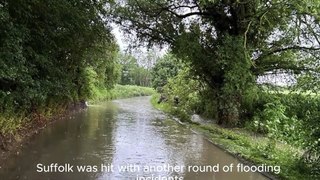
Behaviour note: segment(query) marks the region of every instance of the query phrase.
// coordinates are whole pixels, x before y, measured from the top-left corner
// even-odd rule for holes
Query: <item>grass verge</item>
[[[148,87],[144,87],[133,85],[115,85],[115,87],[114,88],[110,90],[104,89],[99,89],[97,88],[93,90],[93,98],[92,98],[88,101],[91,103],[96,103],[102,101],[110,100],[115,99],[120,99],[133,97],[142,96],[149,96],[155,93],[155,90],[152,88]]]
[[[162,103],[158,104],[157,101],[160,95],[156,94],[152,96],[151,102],[154,107],[178,118],[180,121],[185,122],[185,125],[202,134],[215,144],[220,147],[226,150],[248,164],[254,164],[258,165],[263,164],[274,166],[280,166],[281,169],[279,174],[272,173],[271,176],[280,179],[301,180],[316,179],[319,177],[314,177],[310,175],[308,168],[304,163],[300,161],[301,154],[300,150],[289,145],[273,141],[266,137],[255,135],[243,129],[228,129],[221,127],[216,124],[203,124],[192,122],[190,116],[167,103]]]

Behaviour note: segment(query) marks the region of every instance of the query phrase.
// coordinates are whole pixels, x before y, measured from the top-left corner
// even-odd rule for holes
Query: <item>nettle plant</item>
[[[306,135],[303,129],[303,125],[301,120],[300,120],[295,116],[289,117],[286,115],[286,111],[287,107],[279,102],[281,101],[276,101],[274,102],[265,104],[264,109],[260,114],[254,121],[256,128],[260,127],[264,133],[265,131],[271,139],[278,140],[294,145],[298,147],[304,147],[304,142],[303,140]]]

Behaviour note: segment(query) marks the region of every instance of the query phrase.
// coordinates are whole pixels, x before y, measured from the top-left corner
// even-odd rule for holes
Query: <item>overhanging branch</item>
[[[182,19],[192,16],[196,15],[201,16],[210,16],[210,13],[202,12],[200,11],[187,13],[185,14],[179,14],[170,9],[166,8],[164,9],[162,9],[168,12],[181,19]]]
[[[262,55],[255,60],[258,61],[263,58],[274,54],[288,51],[293,50],[310,51],[316,51],[320,50],[320,47],[314,47],[298,46],[288,46],[290,47],[286,47],[272,50]]]

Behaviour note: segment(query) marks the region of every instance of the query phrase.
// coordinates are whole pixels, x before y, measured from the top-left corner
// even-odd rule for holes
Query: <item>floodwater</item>
[[[75,114],[66,120],[60,120],[52,124],[32,139],[28,145],[23,148],[20,154],[10,158],[0,170],[0,179],[8,180],[13,179],[44,180],[48,179],[57,180],[73,179],[78,180],[94,179],[99,180],[127,179],[148,180],[171,180],[175,179],[194,180],[260,180],[268,179],[259,173],[238,173],[234,166],[232,172],[223,172],[223,166],[236,165],[240,163],[237,159],[212,144],[202,136],[194,133],[189,129],[173,121],[167,120],[166,115],[152,107],[150,103],[150,97],[133,98],[113,101],[91,106],[86,110]],[[85,167],[81,173],[79,167]],[[120,172],[119,167],[124,168]]]

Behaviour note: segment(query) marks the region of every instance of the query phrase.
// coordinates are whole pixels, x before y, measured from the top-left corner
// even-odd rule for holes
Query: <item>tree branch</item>
[[[320,47],[313,47],[297,46],[288,46],[290,47],[286,47],[272,50],[265,54],[263,54],[255,60],[258,61],[260,61],[258,60],[268,56],[272,55],[276,53],[279,53],[291,50],[296,50],[311,51],[316,51],[320,50]]]
[[[182,19],[192,16],[196,15],[203,16],[210,16],[211,14],[209,13],[197,11],[198,12],[192,12],[184,14],[179,14],[171,10],[172,9],[164,8],[166,9],[162,9],[168,12],[181,19]]]

